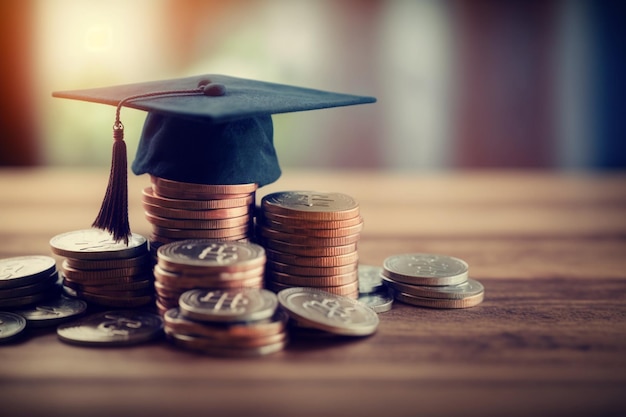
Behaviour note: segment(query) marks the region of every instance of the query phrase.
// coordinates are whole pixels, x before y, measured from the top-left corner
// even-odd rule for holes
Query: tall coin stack
[[[57,235],[50,240],[51,252],[66,258],[62,263],[63,289],[67,295],[101,306],[119,308],[131,308],[140,307],[153,303],[154,291],[150,257],[146,238],[137,234],[132,234],[128,243],[116,242],[109,233],[98,229],[85,229]]]
[[[358,260],[357,245],[363,225],[363,220],[359,212],[359,205],[352,197],[339,193],[324,193],[309,191],[289,191],[269,194],[262,199],[261,204],[262,214],[258,220],[258,233],[267,253],[266,279],[267,287],[277,292],[283,289],[293,287],[314,287],[331,293],[356,299],[358,295]]]
[[[469,278],[469,268],[467,263],[461,259],[445,255],[420,253],[394,255],[385,259],[383,265],[382,279],[393,291],[395,300],[416,306],[447,309],[458,308],[468,308],[480,304],[484,298],[484,286],[476,280]]]
[[[266,257],[264,248],[256,244],[244,242],[231,242],[202,239],[178,241],[166,244],[160,247],[157,252],[157,263],[154,268],[156,303],[159,312],[162,316],[168,309],[179,307],[179,298],[185,291],[195,289],[263,288],[263,282]]]
[[[251,235],[255,196],[257,184],[210,185],[180,182],[152,176],[151,178],[152,186],[143,189],[143,204],[147,220],[152,224],[151,249],[155,250],[163,244],[186,239],[216,239],[230,241],[248,239]]]
[[[287,342],[287,333],[286,329],[287,315],[278,309],[277,296],[269,290],[259,289],[203,290],[197,289],[184,292],[180,298],[180,307],[168,310],[164,316],[164,330],[169,340],[177,346],[213,355],[242,357],[266,355],[282,350]]]

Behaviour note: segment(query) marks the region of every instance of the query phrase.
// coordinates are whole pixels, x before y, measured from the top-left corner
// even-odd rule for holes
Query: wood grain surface
[[[423,173],[397,173],[366,171],[327,172],[287,170],[277,182],[258,191],[257,200],[268,192],[283,190],[337,191],[352,195],[359,202],[365,225],[359,245],[360,262],[380,266],[386,257],[397,253],[432,252],[460,257],[470,264],[470,276],[482,282],[486,289],[484,303],[466,310],[434,310],[395,303],[392,311],[381,314],[377,333],[368,338],[294,338],[285,351],[258,359],[222,359],[178,350],[163,340],[129,348],[86,348],[61,343],[53,331],[31,331],[24,340],[0,346],[0,416],[263,416],[626,416],[626,173],[559,173],[539,171],[486,171]],[[52,255],[47,242],[56,234],[89,227],[97,213],[108,177],[107,169],[0,169],[0,258],[33,254]],[[132,231],[149,236],[150,228],[141,209],[141,189],[149,185],[148,177],[129,177],[130,216]]]

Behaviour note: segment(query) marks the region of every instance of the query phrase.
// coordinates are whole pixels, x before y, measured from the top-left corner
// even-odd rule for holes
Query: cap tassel
[[[99,213],[92,226],[110,232],[116,242],[123,240],[127,245],[131,234],[129,223],[128,210],[127,160],[127,153],[126,144],[124,140],[123,124],[117,120],[113,127],[113,137],[114,141],[112,155],[112,160],[108,186]]]
[[[113,136],[114,140],[111,169],[107,189],[99,213],[92,226],[110,232],[116,242],[123,241],[128,244],[131,233],[129,224],[128,209],[127,158],[127,152],[124,137],[124,127],[120,120],[121,107],[128,102],[137,99],[163,96],[168,95],[193,95],[220,96],[225,94],[224,84],[214,83],[207,79],[199,80],[197,87],[190,89],[159,91],[129,96],[119,102],[116,109],[116,117],[113,129]]]

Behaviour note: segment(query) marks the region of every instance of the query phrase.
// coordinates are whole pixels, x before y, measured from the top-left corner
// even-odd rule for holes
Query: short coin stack
[[[480,304],[484,298],[484,286],[479,282],[469,278],[468,265],[465,261],[450,256],[433,254],[415,253],[394,255],[384,260],[382,278],[393,291],[395,299],[404,303],[424,307],[449,309],[454,308],[468,308]]]
[[[358,298],[358,260],[357,245],[363,225],[363,220],[359,212],[359,205],[352,197],[339,193],[324,193],[308,191],[287,191],[269,194],[262,199],[261,204],[262,214],[259,219],[258,230],[259,239],[266,249],[268,260],[266,275],[268,288],[277,291],[291,287],[314,287],[336,294],[354,298]]]
[[[186,290],[197,289],[262,288],[266,259],[265,250],[259,245],[246,242],[230,242],[205,239],[191,239],[169,243],[160,247],[157,252],[157,264],[154,268],[156,299],[157,308],[162,316],[168,310],[179,306],[179,298]]]
[[[180,308],[168,310],[164,315],[165,331],[168,338],[174,345],[212,355],[241,357],[258,356],[274,353],[283,349],[287,343],[286,316],[283,312],[277,311],[277,296],[269,290],[259,289],[204,290],[197,289],[184,292],[180,298]]]
[[[124,241],[116,242],[108,232],[93,228],[64,233],[53,237],[50,242],[52,252],[66,258],[62,263],[63,289],[66,294],[100,306],[119,308],[134,308],[150,304],[155,299],[150,257],[146,240],[142,235],[131,234],[127,245]]]
[[[0,260],[0,308],[9,309],[21,307],[34,304],[52,297],[59,294],[59,288],[56,284],[58,278],[55,259],[48,256],[43,256],[33,255],[8,258]]]
[[[279,304],[286,310],[296,329],[308,329],[328,333],[333,335],[350,336],[367,336],[375,333],[379,323],[378,315],[369,307],[354,299],[330,293],[316,288],[306,287],[293,287],[279,291],[277,296]]]
[[[178,240],[193,239],[215,239],[231,241],[247,239],[251,236],[254,203],[257,184],[210,185],[181,182],[152,176],[152,186],[143,189],[143,204],[147,220],[152,224],[151,248]]]

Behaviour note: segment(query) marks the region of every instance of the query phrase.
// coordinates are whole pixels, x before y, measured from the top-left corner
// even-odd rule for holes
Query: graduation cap
[[[281,173],[273,141],[272,114],[286,113],[376,102],[374,97],[358,96],[220,75],[202,75],[191,77],[79,90],[54,92],[52,96],[117,106],[113,131],[114,144],[111,171],[104,201],[93,226],[111,232],[116,240],[127,240],[131,230],[128,224],[126,145],[123,139],[123,125],[120,119],[121,108],[126,107],[148,111],[132,168],[136,175],[147,174],[177,181],[204,184],[233,184],[256,183],[260,186],[276,181]]]

